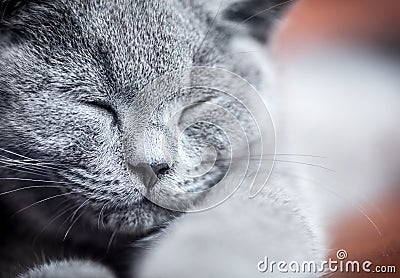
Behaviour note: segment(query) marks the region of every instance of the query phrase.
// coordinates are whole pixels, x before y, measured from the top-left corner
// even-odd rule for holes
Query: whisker
[[[356,206],[357,209],[367,220],[375,229],[380,237],[381,235],[382,237],[382,233],[381,231],[377,225],[372,219],[360,206]]]
[[[54,173],[54,170],[50,170],[46,168],[42,168],[37,166],[37,165],[30,164],[12,163],[8,162],[0,161],[0,163],[10,167],[15,167],[23,169],[26,169],[33,172],[42,173]],[[57,171],[59,171],[58,168]]]
[[[100,229],[100,222],[102,218],[104,211],[107,205],[107,203],[105,203],[102,207],[99,213],[97,224],[98,225],[98,229]],[[102,221],[103,226],[104,228],[104,222]]]
[[[9,157],[2,155],[0,155],[0,157],[6,158],[9,161],[25,163],[33,162],[29,165],[31,165],[34,163],[39,166],[55,170],[62,170],[66,168],[61,168],[60,166],[64,167],[65,166],[59,163],[56,164],[51,162],[43,161],[42,161],[25,156],[11,151],[3,148],[0,148],[0,151],[4,151],[2,152],[21,158],[20,160],[13,159]],[[0,160],[1,162],[1,158]]]
[[[14,169],[19,169],[19,168],[33,172],[38,174],[45,173],[54,173],[54,171],[58,171],[62,169],[54,169],[44,168],[39,166],[35,164],[21,163],[18,162],[20,161],[10,161],[0,160],[0,163],[4,165],[5,166],[0,167],[1,168],[8,168],[13,169],[12,167],[16,167]]]
[[[74,209],[75,205],[73,205],[71,206],[70,204],[66,206],[64,206],[60,213],[56,214],[56,216],[51,218],[47,224],[41,229],[37,235],[33,240],[33,247],[42,233],[53,223],[58,219],[73,209]],[[60,204],[61,205],[62,205],[69,201],[67,199]],[[58,206],[57,207],[58,209]]]
[[[110,249],[113,241],[116,235],[116,234],[115,230],[111,235],[107,246],[106,254],[109,254]]]
[[[34,160],[30,158],[19,154],[5,149],[0,147],[0,151],[7,152],[5,153],[11,154],[15,156],[21,157],[29,160]]]
[[[54,165],[52,166],[47,166],[53,164],[46,162],[35,161],[29,160],[20,160],[12,159],[8,157],[1,155],[0,156],[3,159],[0,159],[0,162],[13,162],[18,164],[22,164],[39,167],[40,168],[46,168],[54,170],[62,170],[62,168],[56,167]]]
[[[24,208],[19,210],[11,216],[14,217],[18,214],[22,212],[27,210],[27,209],[31,208],[36,205],[40,204],[53,199],[70,195],[75,194],[77,193],[71,192],[67,192],[69,193],[60,194],[49,197],[38,201]]]
[[[221,0],[216,14],[213,19],[210,26],[209,27],[206,32],[206,33],[199,46],[197,49],[196,54],[198,54],[200,50],[201,51],[203,46],[207,39],[210,32],[213,28],[216,22],[216,20],[218,16],[220,13],[222,6],[224,0]]]
[[[304,177],[290,172],[285,172],[285,175],[291,176],[295,178],[297,178],[308,181],[307,184],[313,186],[324,189],[324,190],[349,204],[362,214],[373,227],[377,232],[379,236],[382,236],[382,233],[377,225],[372,219],[366,212],[364,206],[356,204],[350,200],[349,199],[348,197],[344,196],[344,193],[340,192],[337,190],[335,190],[336,186],[334,186],[331,188],[320,182],[319,181],[316,185],[317,181],[313,180],[312,180],[308,177]]]
[[[228,159],[230,158],[225,159],[221,159],[221,158],[214,160],[207,161],[203,160],[202,162],[207,163],[213,163],[219,161],[265,161],[269,161],[287,163],[297,164],[307,166],[318,168],[329,171],[329,172],[336,173],[337,171],[322,165],[315,164],[298,161],[285,160],[279,159],[272,159],[259,157],[253,158],[254,157],[250,157],[248,158],[238,158]]]
[[[69,233],[73,227],[84,213],[85,211],[84,209],[73,222],[72,222],[70,226],[66,232],[64,236],[63,241],[65,241]]]
[[[243,54],[255,53],[260,52],[259,50],[256,50],[252,51],[244,51],[240,52],[232,53],[225,55],[219,56],[219,59],[230,57]]]
[[[89,199],[86,200],[76,209],[71,218],[72,219],[74,219],[78,211],[83,207],[89,202]]]
[[[19,157],[26,159],[30,161],[39,161],[32,158],[30,158],[26,156],[13,152],[9,150],[3,149],[5,148],[0,148],[0,151],[2,151],[9,154]]]
[[[277,153],[275,154],[263,154],[266,155],[285,156],[292,156],[307,157],[318,158],[322,158],[326,159],[328,157],[323,156],[308,154],[299,154],[295,153],[297,154],[283,153]],[[259,156],[250,156],[253,157],[261,157]]]
[[[18,181],[36,182],[48,183],[52,183],[61,184],[70,185],[73,183],[57,181],[47,180],[39,180],[24,178],[0,178],[0,180],[7,181],[5,180]]]
[[[56,235],[57,238],[58,236],[59,235],[62,228],[68,221],[69,219],[70,221],[71,217],[66,217],[66,219],[62,222],[57,230]],[[77,207],[77,205],[74,205],[72,208],[72,209]]]
[[[301,162],[297,161],[283,160],[279,160],[275,159],[273,160],[271,159],[270,161],[278,162],[287,163],[297,164],[307,166],[318,168],[329,171],[329,172],[336,173],[337,171],[332,169],[325,166],[320,165],[316,164]]]
[[[257,16],[261,14],[274,9],[279,7],[290,3],[294,1],[295,0],[289,0],[284,2],[276,4],[270,7],[260,11],[247,18],[240,22],[239,23],[239,24],[243,24],[251,20]]]
[[[0,18],[1,20],[5,19],[5,16],[8,8],[11,2],[10,1],[6,1],[4,5],[3,3],[4,6],[2,8],[2,14],[0,16],[1,16]]]
[[[6,192],[0,193],[0,196],[2,196],[13,193],[25,190],[32,189],[36,189],[41,188],[39,189],[46,188],[66,188],[62,186],[49,186],[45,185],[47,186],[32,186],[24,187],[12,190]]]
[[[10,165],[6,166],[0,166],[0,170],[1,168],[5,169],[9,169],[11,171],[33,175],[45,176],[46,173],[48,176],[48,173],[37,172],[35,171],[29,170],[31,169],[26,170],[26,167],[25,167]],[[17,168],[12,168],[15,167]],[[18,169],[21,168],[23,169]]]

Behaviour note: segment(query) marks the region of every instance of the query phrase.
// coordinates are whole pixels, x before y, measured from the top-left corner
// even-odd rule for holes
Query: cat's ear
[[[228,7],[224,8],[223,14],[224,18],[247,26],[249,33],[258,40],[264,42],[268,39],[268,35],[271,28],[278,19],[284,10],[289,7],[292,1],[284,0],[239,0],[230,2],[233,2]]]

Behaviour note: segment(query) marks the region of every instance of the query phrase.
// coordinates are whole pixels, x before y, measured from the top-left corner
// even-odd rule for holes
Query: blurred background
[[[271,39],[273,58],[284,69],[311,59],[337,49],[351,49],[351,53],[365,52],[374,57],[379,57],[396,72],[392,77],[384,72],[377,80],[377,84],[385,85],[398,79],[396,70],[400,49],[400,1],[396,0],[297,0],[289,3],[282,19],[276,27]],[[378,153],[381,160],[372,155],[364,159],[376,160],[370,165],[375,179],[369,180],[374,190],[354,184],[355,192],[368,196],[360,210],[354,208],[344,210],[334,220],[330,219],[329,224],[330,258],[336,258],[336,252],[340,249],[346,250],[351,260],[370,260],[376,265],[388,266],[395,265],[397,273],[352,273],[331,273],[326,277],[400,277],[400,187],[399,178],[400,168],[398,146],[398,118],[396,113],[390,115],[388,119],[382,118],[382,122],[373,122],[377,114],[381,115],[385,108],[399,110],[400,106],[389,108],[389,103],[397,102],[400,97],[400,88],[395,85],[392,93],[393,100],[374,110],[374,102],[369,109],[372,118],[361,118],[366,125],[370,125],[371,133],[360,133],[354,136],[354,147],[364,144],[367,134],[374,136],[374,131],[379,134],[379,144],[366,144],[360,149],[364,152]],[[374,63],[367,63],[363,66],[372,69],[364,78],[359,74],[363,67],[361,62],[354,70],[358,72],[347,80],[338,78],[337,83],[358,80],[357,100],[353,103],[356,108],[352,111],[351,106],[345,112],[336,109],[336,113],[344,113],[344,117],[351,120],[358,112],[358,102],[373,102],[387,96],[385,88],[374,90],[374,97],[362,91],[372,87],[369,78],[377,76],[375,72],[381,69]],[[347,55],[342,61],[336,60],[337,64],[343,65],[343,70],[358,62],[353,61],[351,56]],[[337,142],[345,133],[340,133],[333,141]],[[335,71],[331,71],[330,79],[336,79]],[[309,113],[313,108],[308,107],[301,115]],[[307,134],[302,128],[303,136],[307,139]],[[340,85],[333,92],[341,91]],[[371,172],[364,171],[366,178]],[[298,110],[293,117],[299,117]],[[377,175],[378,168],[383,170]],[[332,67],[327,62],[325,67]],[[380,127],[387,124],[381,131]],[[346,98],[339,99],[348,102]],[[353,186],[349,182],[346,186]]]

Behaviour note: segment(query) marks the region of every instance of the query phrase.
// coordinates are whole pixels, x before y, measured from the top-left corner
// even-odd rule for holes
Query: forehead
[[[42,6],[29,7],[29,20],[23,25],[19,24],[22,33],[27,34],[28,41],[24,44],[25,48],[16,55],[21,62],[15,66],[31,69],[23,74],[26,76],[35,69],[35,76],[42,76],[46,87],[55,92],[61,87],[61,91],[90,91],[90,94],[100,91],[108,91],[109,95],[117,96],[121,94],[125,97],[141,90],[147,83],[165,73],[180,68],[214,63],[228,45],[215,39],[218,23],[213,21],[215,14],[209,14],[206,10],[190,1],[182,0],[116,0],[110,1],[102,0],[86,1],[74,0],[68,1],[56,0],[52,3],[48,2]],[[27,14],[17,20],[26,20]],[[56,86],[56,90],[52,90],[52,85]],[[229,36],[221,36],[227,40]],[[35,82],[40,82],[35,78]]]
[[[119,46],[123,49],[128,49],[133,52],[140,49],[145,48],[156,50],[173,51],[178,45],[189,47],[197,42],[206,27],[202,13],[196,13],[193,8],[176,0],[146,1],[119,0],[117,1],[94,1],[77,7],[73,6],[69,7],[71,14],[75,17],[78,24],[83,33],[83,35],[92,39],[101,40],[114,46]]]
[[[151,1],[136,1],[121,0],[117,1],[93,1],[84,8],[84,13],[80,12],[75,15],[82,31],[80,36],[87,41],[87,46],[94,48],[91,52],[95,59],[101,60],[106,68],[115,74],[115,78],[123,82],[134,79],[138,83],[134,86],[139,88],[141,83],[156,75],[185,66],[190,66],[193,58],[205,35],[207,28],[205,16],[179,1],[173,0]]]
[[[141,90],[150,81],[167,72],[197,64],[212,61],[214,56],[219,56],[219,47],[213,41],[213,31],[209,32],[212,21],[213,16],[200,6],[196,6],[185,0],[156,0],[144,1],[140,0],[88,1],[79,1],[73,0],[64,3],[62,9],[56,12],[66,14],[56,18],[61,18],[60,22],[51,22],[49,35],[51,41],[55,38],[60,53],[66,53],[66,50],[76,54],[68,55],[74,59],[69,69],[74,72],[82,68],[91,67],[90,71],[95,73],[109,89],[111,95],[116,96],[121,95],[125,96]],[[69,37],[60,39],[65,34]]]

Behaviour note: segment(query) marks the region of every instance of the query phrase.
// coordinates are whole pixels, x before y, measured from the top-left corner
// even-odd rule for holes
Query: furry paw
[[[137,277],[151,278],[164,277],[184,278],[189,277],[195,278],[216,277],[264,277],[270,274],[274,277],[317,277],[317,273],[293,273],[295,272],[281,273],[275,270],[271,273],[266,273],[258,269],[259,262],[267,256],[269,260],[290,262],[319,261],[324,257],[319,251],[322,247],[301,215],[288,202],[280,201],[283,197],[276,194],[268,194],[255,199],[239,198],[235,197],[216,208],[202,213],[187,215],[180,219],[170,227],[164,237],[137,267]]]
[[[60,262],[53,262],[49,264],[43,265],[33,269],[27,273],[20,276],[17,278],[95,278],[115,278],[115,275],[109,270],[103,266],[92,262],[82,261],[62,261]]]

